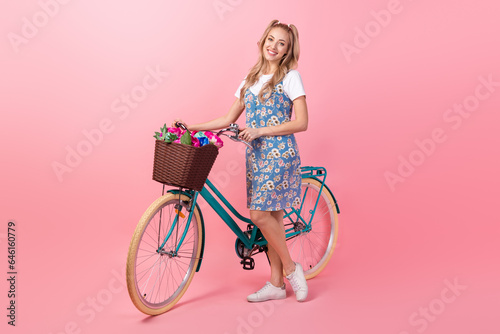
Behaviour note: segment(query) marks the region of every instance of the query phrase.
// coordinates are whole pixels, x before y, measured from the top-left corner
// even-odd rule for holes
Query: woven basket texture
[[[201,191],[205,182],[218,154],[218,149],[215,145],[209,144],[199,148],[177,143],[167,143],[160,140],[156,140],[154,157],[153,180],[168,185]]]

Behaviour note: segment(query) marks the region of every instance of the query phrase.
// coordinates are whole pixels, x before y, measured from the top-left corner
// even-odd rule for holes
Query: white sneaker
[[[269,300],[282,299],[286,299],[286,287],[284,283],[282,287],[277,287],[270,283],[271,282],[266,282],[263,288],[256,292],[246,297],[249,302],[260,302]]]
[[[308,292],[308,288],[305,276],[304,275],[302,266],[298,263],[294,263],[296,264],[296,268],[294,272],[287,276],[286,277],[289,281],[292,287],[298,301],[300,302],[304,301],[307,297]]]

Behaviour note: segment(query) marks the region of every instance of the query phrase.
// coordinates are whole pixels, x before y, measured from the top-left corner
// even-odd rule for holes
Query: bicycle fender
[[[199,271],[203,258],[204,254],[205,238],[205,230],[204,219],[201,211],[198,204],[196,204],[196,209],[198,210],[200,217],[201,221],[202,233],[202,242],[200,255],[200,259],[197,266],[196,271],[197,272]]]
[[[336,199],[333,194],[333,193],[325,183],[324,186],[328,191],[332,197],[334,201],[336,208],[337,213],[340,214],[340,212],[338,204]]]
[[[338,204],[336,199],[333,194],[333,193],[330,189],[326,184],[323,184],[324,188],[326,188],[329,193],[334,201],[337,213],[340,214],[340,212]],[[307,176],[302,178],[309,178],[314,179],[319,182],[322,183],[322,180],[320,180],[317,178],[313,176]]]

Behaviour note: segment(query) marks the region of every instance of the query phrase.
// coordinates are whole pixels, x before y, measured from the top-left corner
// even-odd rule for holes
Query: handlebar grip
[[[183,130],[187,130],[187,128],[184,124],[180,122],[176,122],[175,125],[177,127],[179,127],[183,129]]]

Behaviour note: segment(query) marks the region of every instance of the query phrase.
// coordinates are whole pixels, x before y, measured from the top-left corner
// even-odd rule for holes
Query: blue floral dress
[[[269,211],[276,211],[300,205],[301,185],[300,156],[294,134],[281,136],[264,136],[256,139],[251,142],[253,149],[247,148],[246,155],[246,161],[247,205],[250,210]],[[258,100],[258,96],[254,94],[248,88],[245,94],[246,120],[246,127],[255,128],[278,125],[290,121],[293,103],[283,90],[283,80],[274,87],[269,98],[262,103]]]

